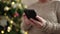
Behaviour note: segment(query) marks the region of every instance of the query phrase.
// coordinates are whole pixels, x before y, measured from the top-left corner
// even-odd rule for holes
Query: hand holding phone
[[[38,21],[40,20],[36,19],[37,14],[36,13],[33,9],[25,9],[24,11],[28,19],[32,18],[33,19]]]

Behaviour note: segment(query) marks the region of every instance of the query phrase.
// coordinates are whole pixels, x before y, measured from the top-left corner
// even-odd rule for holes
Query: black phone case
[[[28,19],[33,18],[33,19],[38,21],[40,20],[36,19],[37,14],[36,13],[33,9],[24,9],[24,11],[25,13],[28,18]]]

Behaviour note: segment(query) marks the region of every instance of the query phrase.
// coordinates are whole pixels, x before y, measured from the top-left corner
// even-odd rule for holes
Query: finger
[[[30,23],[35,24],[33,26],[40,28],[44,25],[43,24],[33,19],[29,19],[33,22]]]
[[[31,21],[29,21],[32,26],[35,26],[35,24]]]
[[[37,19],[41,22],[42,22],[41,18],[38,16],[36,16]]]
[[[27,26],[28,25],[31,24],[33,26],[35,26],[35,24],[30,21],[25,14],[24,12],[23,15],[23,19],[25,20],[23,20]]]
[[[35,25],[37,21],[31,18],[30,19]]]
[[[36,16],[37,19],[42,23],[42,22],[46,22],[46,20],[45,20],[41,17],[40,16]]]
[[[30,20],[35,24],[37,25],[41,25],[41,23],[40,22],[35,20],[31,18]]]

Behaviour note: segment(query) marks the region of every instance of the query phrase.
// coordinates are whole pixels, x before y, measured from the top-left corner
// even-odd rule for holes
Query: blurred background
[[[9,3],[9,1],[6,1],[4,2],[4,0],[3,1],[2,0],[0,0],[0,15],[3,15],[3,16],[0,16],[0,34],[2,33],[3,34],[5,33],[5,34],[21,34],[21,28],[20,28],[20,24],[21,24],[22,20],[21,20],[22,14],[23,14],[22,5],[21,3],[19,3],[19,1],[16,0],[17,3],[15,3],[15,1],[13,1],[13,2]],[[22,3],[28,6],[32,5],[33,4],[39,1],[38,0],[22,0]],[[60,0],[52,0],[52,1],[60,1]],[[17,11],[16,9],[18,9]],[[2,1],[2,2],[1,1]],[[5,15],[5,16],[4,16]]]
[[[32,4],[37,2],[39,0],[22,0],[22,3],[27,4],[25,5],[30,6]],[[52,0],[55,1],[60,1],[60,0]]]

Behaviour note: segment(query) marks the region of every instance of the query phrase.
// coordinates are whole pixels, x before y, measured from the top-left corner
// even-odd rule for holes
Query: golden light
[[[1,33],[4,34],[4,31],[2,29]]]
[[[11,27],[8,27],[7,31],[10,32],[11,31]]]
[[[19,7],[21,7],[21,4],[18,4]]]
[[[11,27],[8,27],[9,30],[11,30]]]
[[[13,20],[11,20],[10,23],[13,24]]]
[[[11,5],[14,6],[15,4],[15,2],[12,2]]]
[[[22,9],[22,5],[20,4],[19,3],[17,7]]]
[[[7,30],[9,32],[12,30]]]
[[[10,8],[6,6],[4,9],[6,11],[10,10]]]

